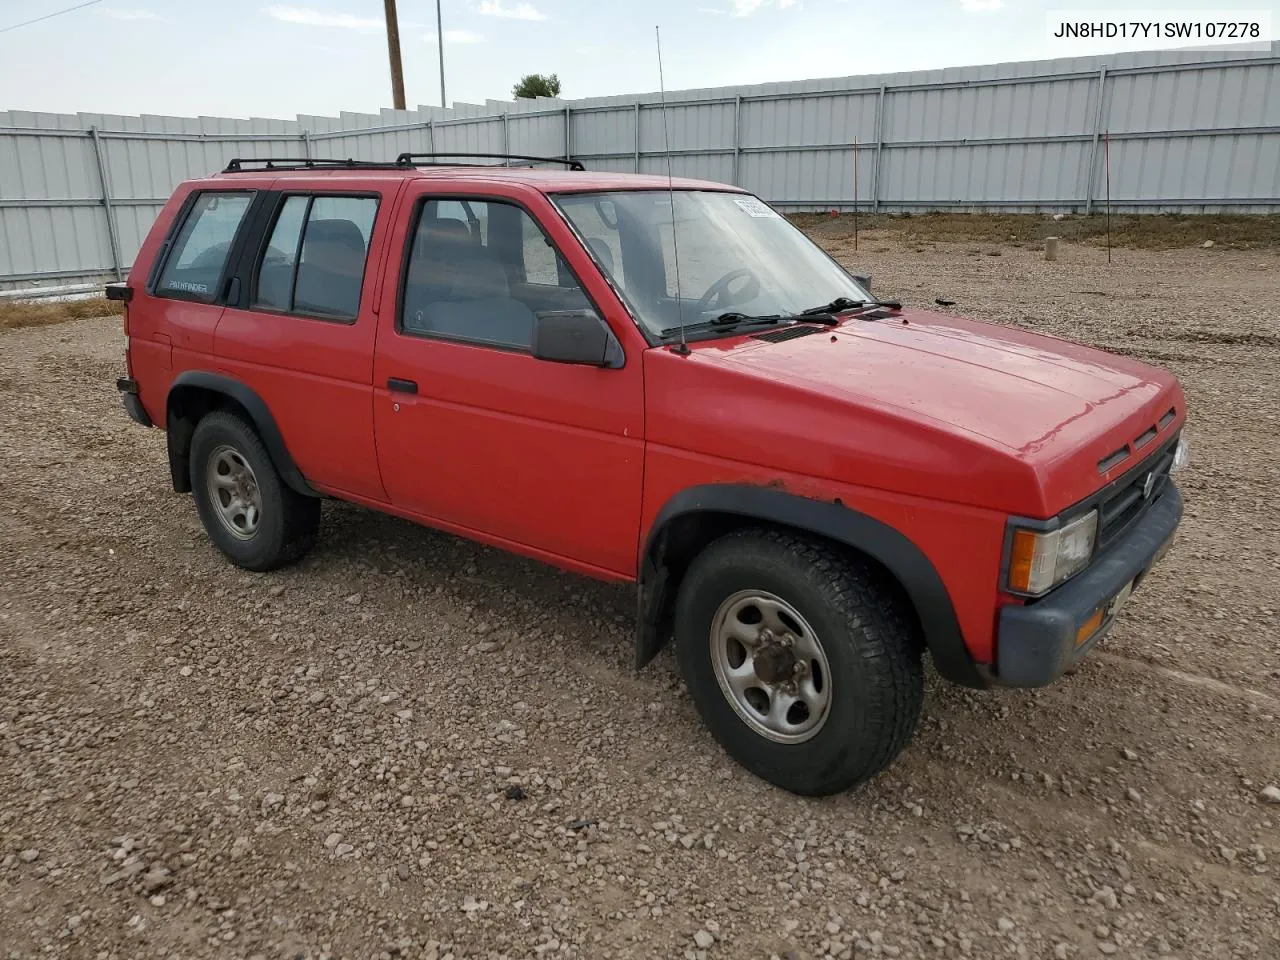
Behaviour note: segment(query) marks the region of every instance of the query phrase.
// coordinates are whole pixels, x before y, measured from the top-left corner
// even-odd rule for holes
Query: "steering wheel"
[[[760,280],[750,268],[739,268],[730,271],[719,278],[701,297],[696,308],[699,314],[725,308],[750,301],[759,294],[761,287]],[[735,291],[731,289],[734,282],[746,277],[747,283]]]

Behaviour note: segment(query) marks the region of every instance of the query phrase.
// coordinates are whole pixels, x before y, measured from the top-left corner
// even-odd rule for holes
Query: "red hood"
[[[838,328],[777,343],[745,338],[695,344],[693,357],[770,385],[767,389],[792,398],[799,391],[815,403],[857,408],[877,435],[883,435],[885,418],[896,422],[902,432],[949,437],[948,455],[934,460],[933,475],[955,469],[953,441],[967,439],[974,452],[965,465],[993,455],[1007,462],[1003,470],[1032,475],[1039,481],[1035,497],[1000,507],[1052,513],[1084,497],[1136,462],[1131,458],[1109,474],[1099,474],[1098,463],[1155,424],[1169,409],[1176,409],[1175,420],[1159,431],[1162,439],[1181,424],[1185,412],[1182,393],[1173,375],[1124,357],[1018,329],[908,309],[885,321],[847,320]],[[919,437],[911,437],[913,469],[929,469]],[[957,500],[993,506],[989,493],[979,492]],[[854,446],[860,446],[857,413],[850,426]],[[963,472],[980,474],[1000,468],[975,466]],[[893,476],[885,476],[881,488],[894,489]],[[895,459],[882,445],[880,455]],[[831,479],[857,480],[857,475]]]

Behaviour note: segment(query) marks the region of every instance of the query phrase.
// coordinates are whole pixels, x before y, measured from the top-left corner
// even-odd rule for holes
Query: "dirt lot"
[[[1280,254],[1275,250],[1118,250],[1113,267],[1094,245],[1068,245],[1055,265],[1030,250],[863,235],[856,259],[838,223],[820,231],[837,255],[872,273],[876,290],[922,306],[943,295],[960,311],[1067,335],[1173,368],[1191,400],[1192,465],[1182,482],[1188,505],[1181,538],[1094,657],[1056,687],[1033,693],[972,693],[931,681],[918,739],[886,774],[859,791],[818,802],[790,796],[752,779],[727,759],[700,726],[668,653],[639,676],[630,667],[633,596],[356,508],[326,505],[322,543],[299,567],[265,577],[236,572],[208,544],[189,500],[169,491],[162,436],[127,421],[114,388],[123,343],[117,319],[0,332],[0,956],[119,958],[668,958],[967,957],[1274,958],[1280,955],[1280,810],[1262,791],[1280,784],[1280,508],[1275,492],[1280,434]]]

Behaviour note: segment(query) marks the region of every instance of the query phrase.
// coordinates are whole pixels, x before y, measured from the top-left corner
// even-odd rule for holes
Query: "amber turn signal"
[[[1008,581],[1010,588],[1020,592],[1030,592],[1030,583],[1035,562],[1037,537],[1031,530],[1019,529],[1014,532],[1009,566]]]
[[[1084,643],[1094,635],[1101,625],[1103,620],[1104,614],[1103,609],[1100,608],[1083,624],[1079,628],[1076,635],[1076,645],[1078,646]]]

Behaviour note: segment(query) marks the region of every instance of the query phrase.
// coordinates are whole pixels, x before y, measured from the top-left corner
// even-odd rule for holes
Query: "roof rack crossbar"
[[[497,159],[506,161],[515,160],[534,162],[559,163],[574,171],[584,171],[585,167],[580,161],[569,157],[557,156],[540,156],[494,153],[456,153],[444,152],[420,153],[404,152],[396,158],[396,166],[405,167],[417,166],[420,159],[430,161],[427,165],[436,165],[437,158]]]
[[[361,161],[350,158],[342,159],[319,158],[269,157],[254,157],[252,158],[234,158],[229,161],[222,173],[254,172],[281,170],[335,169],[393,169],[400,164],[372,161]]]

